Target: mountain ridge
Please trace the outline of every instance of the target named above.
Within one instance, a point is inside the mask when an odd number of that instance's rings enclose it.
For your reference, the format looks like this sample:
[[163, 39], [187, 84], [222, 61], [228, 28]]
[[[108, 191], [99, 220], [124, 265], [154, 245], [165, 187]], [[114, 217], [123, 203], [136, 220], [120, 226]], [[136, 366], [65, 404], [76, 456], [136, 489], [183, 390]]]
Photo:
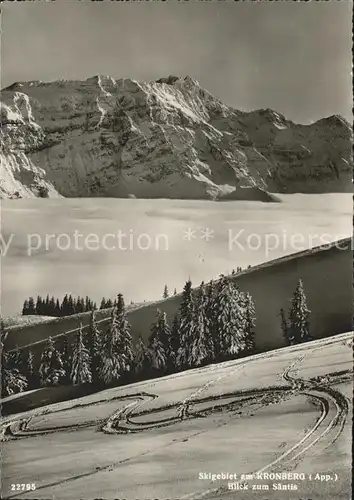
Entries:
[[0, 191], [1, 197], [56, 196], [99, 196], [153, 198], [225, 199], [260, 199], [273, 202], [271, 195], [267, 200], [266, 192], [351, 192], [351, 149], [352, 133], [349, 123], [338, 114], [304, 125], [296, 124], [279, 113], [268, 108], [245, 112], [227, 106], [202, 87], [193, 78], [172, 76], [148, 82], [141, 82], [128, 78], [117, 80], [109, 76], [96, 75], [85, 80], [69, 80], [16, 82], [1, 91], [1, 152], [2, 173]]

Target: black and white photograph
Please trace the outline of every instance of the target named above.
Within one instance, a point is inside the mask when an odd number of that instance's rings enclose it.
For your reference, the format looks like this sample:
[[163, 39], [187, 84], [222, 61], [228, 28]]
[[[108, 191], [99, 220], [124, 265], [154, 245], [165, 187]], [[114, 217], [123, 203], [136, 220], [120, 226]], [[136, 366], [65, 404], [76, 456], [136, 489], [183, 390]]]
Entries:
[[0, 193], [1, 499], [38, 500], [348, 500], [352, 499], [353, 337], [353, 187], [352, 2], [348, 0], [308, 1], [158, 0], [1, 1], [1, 68]]

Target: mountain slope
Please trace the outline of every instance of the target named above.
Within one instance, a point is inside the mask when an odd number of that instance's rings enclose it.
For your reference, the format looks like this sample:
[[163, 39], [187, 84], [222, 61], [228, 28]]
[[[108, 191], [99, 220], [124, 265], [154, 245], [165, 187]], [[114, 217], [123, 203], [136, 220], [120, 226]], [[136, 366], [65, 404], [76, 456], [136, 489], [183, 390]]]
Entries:
[[227, 107], [189, 77], [183, 78], [171, 77], [147, 83], [128, 79], [115, 80], [110, 77], [96, 76], [85, 81], [26, 82], [13, 84], [2, 91], [1, 121], [1, 157], [2, 169], [0, 191], [1, 196], [86, 196], [194, 198], [219, 198], [225, 195], [237, 199], [254, 198], [260, 189], [260, 199], [264, 198], [264, 191], [279, 192], [347, 192], [351, 190], [351, 128], [345, 120], [335, 115], [307, 126], [294, 124], [272, 110], [259, 110], [247, 113]]

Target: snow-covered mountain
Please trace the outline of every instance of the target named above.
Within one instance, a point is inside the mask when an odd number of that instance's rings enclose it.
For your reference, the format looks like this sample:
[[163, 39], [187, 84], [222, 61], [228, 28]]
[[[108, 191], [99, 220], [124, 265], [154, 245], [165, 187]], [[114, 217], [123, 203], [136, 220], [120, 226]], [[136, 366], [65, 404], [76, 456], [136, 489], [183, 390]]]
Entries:
[[189, 198], [268, 199], [266, 192], [351, 192], [352, 159], [351, 154], [352, 132], [348, 123], [340, 116], [332, 116], [308, 125], [295, 124], [270, 109], [242, 112], [227, 106], [214, 97], [191, 78], [170, 77], [150, 82], [140, 82], [130, 79], [115, 80], [111, 77], [96, 76], [83, 81], [57, 81], [46, 83], [39, 81], [15, 83], [1, 92], [1, 165], [0, 196], [5, 197], [52, 196], [77, 197], [89, 196]]

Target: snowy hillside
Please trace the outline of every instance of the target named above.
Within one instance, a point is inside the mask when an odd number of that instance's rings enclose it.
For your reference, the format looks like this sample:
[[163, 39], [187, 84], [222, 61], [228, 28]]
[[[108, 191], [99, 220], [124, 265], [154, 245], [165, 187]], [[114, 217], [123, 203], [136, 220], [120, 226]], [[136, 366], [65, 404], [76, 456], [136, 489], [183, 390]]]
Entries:
[[[351, 445], [353, 374], [352, 353], [353, 333], [343, 334], [246, 358], [203, 367], [172, 375], [106, 390], [84, 397], [49, 405], [42, 396], [49, 388], [30, 393], [30, 399], [42, 400], [42, 407], [3, 417], [0, 421], [3, 443], [2, 481], [1, 488], [2, 498], [57, 500], [105, 498], [195, 500], [272, 499], [300, 499], [327, 500], [351, 498]], [[35, 487], [14, 491], [11, 485], [34, 483]], [[244, 495], [235, 489], [239, 483], [247, 485], [248, 492]], [[234, 474], [238, 477], [222, 477], [221, 472]], [[262, 491], [252, 491], [255, 484], [261, 487]], [[240, 474], [249, 474], [245, 481]], [[30, 400], [25, 392], [21, 398]], [[279, 480], [276, 473], [286, 476]]]
[[351, 190], [351, 128], [342, 117], [332, 116], [307, 126], [295, 124], [269, 109], [245, 113], [226, 106], [190, 78], [169, 77], [152, 82], [140, 82], [130, 79], [115, 80], [111, 77], [96, 76], [83, 81], [57, 81], [46, 83], [38, 81], [15, 83], [1, 92], [1, 166], [0, 193], [1, 197], [58, 196], [71, 197], [86, 196], [191, 198], [195, 199], [228, 197], [232, 199], [268, 199], [263, 192], [342, 192]]

